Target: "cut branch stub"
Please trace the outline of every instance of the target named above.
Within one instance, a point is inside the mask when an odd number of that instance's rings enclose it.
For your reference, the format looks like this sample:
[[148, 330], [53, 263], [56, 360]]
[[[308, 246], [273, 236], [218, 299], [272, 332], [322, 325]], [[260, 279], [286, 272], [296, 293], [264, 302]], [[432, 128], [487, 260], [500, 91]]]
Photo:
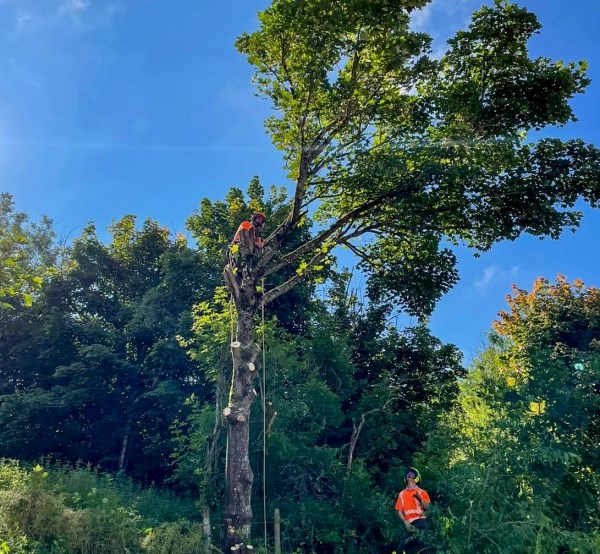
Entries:
[[231, 344], [231, 350], [233, 359], [238, 365], [241, 361], [242, 354], [241, 351], [241, 342], [237, 341], [233, 341]]
[[234, 410], [231, 406], [227, 406], [229, 407], [224, 408], [222, 413], [225, 418], [231, 423], [244, 423], [246, 420], [246, 416], [238, 410]]
[[261, 350], [259, 344], [250, 344], [245, 346], [239, 341], [235, 341], [231, 343], [232, 358], [237, 367], [245, 367], [251, 372], [256, 371], [256, 360]]

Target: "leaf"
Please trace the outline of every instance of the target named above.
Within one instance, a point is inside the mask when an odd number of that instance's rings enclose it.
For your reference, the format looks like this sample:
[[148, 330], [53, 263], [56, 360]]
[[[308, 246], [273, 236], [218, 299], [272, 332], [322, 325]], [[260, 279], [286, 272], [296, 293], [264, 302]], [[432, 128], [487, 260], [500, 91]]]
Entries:
[[305, 273], [308, 266], [308, 264], [306, 261], [302, 261], [296, 270], [296, 274], [301, 275]]

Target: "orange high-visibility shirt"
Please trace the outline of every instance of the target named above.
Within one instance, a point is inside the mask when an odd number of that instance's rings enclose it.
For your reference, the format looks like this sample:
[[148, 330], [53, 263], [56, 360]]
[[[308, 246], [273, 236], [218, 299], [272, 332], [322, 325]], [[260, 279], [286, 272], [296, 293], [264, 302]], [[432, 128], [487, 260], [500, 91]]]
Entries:
[[240, 231], [243, 230], [249, 231], [254, 238], [255, 245], [259, 248], [262, 248], [262, 238], [256, 235], [256, 230], [253, 225], [250, 221], [245, 221], [240, 224], [237, 230], [233, 240], [233, 244], [239, 244], [240, 238]]
[[425, 511], [421, 505], [415, 497], [415, 493], [419, 493], [421, 500], [425, 503], [430, 503], [430, 499], [428, 493], [424, 490], [418, 487], [411, 489], [406, 488], [399, 493], [395, 507], [396, 511], [401, 511], [406, 521], [411, 522], [417, 519], [425, 518]]

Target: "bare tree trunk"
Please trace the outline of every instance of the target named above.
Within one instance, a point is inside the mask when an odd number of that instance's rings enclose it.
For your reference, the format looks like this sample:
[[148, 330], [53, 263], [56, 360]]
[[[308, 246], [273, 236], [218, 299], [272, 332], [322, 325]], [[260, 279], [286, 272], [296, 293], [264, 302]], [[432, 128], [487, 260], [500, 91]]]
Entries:
[[130, 434], [131, 426], [131, 419], [129, 418], [127, 422], [123, 437], [122, 436], [121, 449], [119, 459], [118, 471], [123, 472], [125, 471]]
[[281, 554], [281, 527], [280, 529], [281, 521], [280, 511], [277, 507], [274, 512], [274, 544], [275, 554]]
[[209, 553], [212, 547], [211, 530], [211, 518], [210, 507], [207, 503], [203, 503], [202, 508], [202, 524], [206, 549]]
[[228, 406], [223, 411], [227, 421], [227, 446], [225, 492], [221, 541], [224, 552], [229, 552], [233, 546], [237, 552], [245, 552], [245, 546], [249, 539], [252, 516], [251, 501], [253, 474], [249, 460], [249, 426], [251, 405], [257, 395], [253, 383], [256, 373], [256, 361], [259, 351], [258, 346], [254, 344], [253, 313], [238, 313], [238, 340], [232, 343], [233, 371], [232, 384]]
[[240, 233], [239, 258], [236, 272], [230, 267], [225, 268], [225, 279], [232, 294], [237, 311], [237, 339], [231, 345], [233, 364], [233, 373], [228, 405], [223, 411], [227, 424], [227, 443], [225, 487], [221, 533], [221, 548], [224, 553], [235, 552], [240, 553], [251, 552], [246, 548], [249, 543], [252, 518], [251, 499], [253, 475], [249, 459], [249, 430], [251, 406], [258, 394], [253, 385], [257, 372], [257, 360], [260, 349], [254, 342], [254, 318], [258, 305], [256, 286], [258, 279], [254, 268], [259, 254], [251, 237], [246, 233]]
[[353, 420], [353, 430], [349, 447], [349, 450], [347, 462], [347, 473], [350, 474], [351, 469], [353, 461], [354, 453], [356, 446], [359, 437], [365, 422], [365, 414], [362, 414], [360, 424], [359, 422], [358, 428]]

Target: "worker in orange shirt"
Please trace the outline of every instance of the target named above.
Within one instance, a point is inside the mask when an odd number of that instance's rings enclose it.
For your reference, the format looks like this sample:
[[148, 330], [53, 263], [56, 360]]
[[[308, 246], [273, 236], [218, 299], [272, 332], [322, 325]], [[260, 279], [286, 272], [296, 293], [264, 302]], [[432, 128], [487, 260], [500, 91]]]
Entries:
[[249, 221], [245, 221], [240, 224], [229, 247], [227, 255], [229, 265], [232, 271], [236, 274], [239, 261], [239, 253], [240, 233], [243, 231], [247, 231], [254, 242], [254, 247], [260, 252], [263, 246], [262, 233], [266, 217], [262, 212], [255, 212], [251, 217]]
[[251, 237], [253, 237], [255, 246], [260, 250], [263, 246], [262, 239], [262, 233], [266, 217], [262, 212], [255, 212], [251, 217], [249, 221], [245, 221], [240, 224], [232, 242], [232, 244], [239, 244], [240, 238], [240, 232], [243, 230], [249, 231]]
[[403, 552], [406, 554], [413, 554], [419, 552], [432, 552], [433, 550], [427, 549], [415, 534], [418, 531], [422, 531], [426, 529], [426, 512], [430, 506], [430, 499], [428, 494], [424, 489], [420, 488], [421, 476], [419, 472], [416, 468], [411, 467], [406, 471], [404, 479], [406, 486], [399, 494], [396, 503], [395, 508], [407, 531], [407, 536], [404, 543]]

